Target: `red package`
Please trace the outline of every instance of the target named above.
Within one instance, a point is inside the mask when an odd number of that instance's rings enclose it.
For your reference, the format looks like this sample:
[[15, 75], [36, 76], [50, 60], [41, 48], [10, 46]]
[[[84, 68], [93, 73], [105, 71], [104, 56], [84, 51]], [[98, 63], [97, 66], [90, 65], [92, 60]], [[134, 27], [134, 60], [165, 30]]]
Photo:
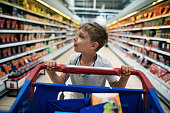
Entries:
[[11, 28], [11, 20], [7, 20], [6, 23], [6, 28], [9, 29]]
[[5, 23], [5, 19], [1, 18], [0, 19], [0, 28], [4, 29], [5, 27], [4, 28]]
[[18, 60], [13, 60], [12, 63], [13, 67], [16, 67], [14, 68], [19, 69], [19, 64]]
[[2, 65], [6, 73], [9, 74], [10, 73], [12, 69], [10, 65], [6, 64], [4, 64]]
[[170, 73], [166, 74], [161, 77], [161, 80], [165, 81], [170, 80]]
[[155, 74], [158, 70], [159, 68], [160, 67], [154, 64], [152, 64], [149, 69], [151, 73]]
[[164, 74], [168, 71], [162, 68], [161, 69], [160, 68], [156, 74], [157, 78], [158, 77], [164, 76], [162, 75]]

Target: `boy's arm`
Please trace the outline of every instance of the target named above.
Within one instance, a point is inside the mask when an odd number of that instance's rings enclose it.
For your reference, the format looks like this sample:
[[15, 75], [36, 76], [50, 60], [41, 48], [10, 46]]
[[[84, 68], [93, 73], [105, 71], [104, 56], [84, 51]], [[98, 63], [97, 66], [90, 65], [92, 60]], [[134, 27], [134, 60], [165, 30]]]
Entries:
[[109, 83], [111, 87], [114, 87], [125, 88], [126, 85], [129, 78], [131, 74], [131, 70], [132, 71], [135, 69], [131, 66], [123, 65], [121, 67], [122, 73], [119, 81], [114, 82], [110, 83]]
[[113, 82], [109, 82], [110, 86], [112, 87], [125, 88], [126, 85], [129, 78], [129, 76], [127, 77], [122, 76], [119, 81]]
[[[49, 75], [52, 82], [55, 83], [60, 84], [64, 84], [64, 82], [66, 82], [68, 78], [68, 75], [67, 77], [65, 73], [63, 73], [59, 76], [60, 75], [57, 75], [55, 71], [52, 71], [46, 70], [48, 74]], [[65, 80], [64, 81], [64, 79], [65, 79]]]

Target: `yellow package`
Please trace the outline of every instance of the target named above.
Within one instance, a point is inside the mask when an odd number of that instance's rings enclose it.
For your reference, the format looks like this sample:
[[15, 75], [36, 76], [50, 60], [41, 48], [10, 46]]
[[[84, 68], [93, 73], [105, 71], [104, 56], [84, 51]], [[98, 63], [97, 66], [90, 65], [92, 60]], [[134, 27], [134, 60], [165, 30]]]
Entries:
[[107, 103], [103, 106], [104, 108], [104, 112], [102, 113], [109, 113], [113, 111], [114, 112], [118, 113], [122, 113], [122, 110], [120, 100], [119, 93], [92, 93], [92, 105], [102, 104], [103, 103]]

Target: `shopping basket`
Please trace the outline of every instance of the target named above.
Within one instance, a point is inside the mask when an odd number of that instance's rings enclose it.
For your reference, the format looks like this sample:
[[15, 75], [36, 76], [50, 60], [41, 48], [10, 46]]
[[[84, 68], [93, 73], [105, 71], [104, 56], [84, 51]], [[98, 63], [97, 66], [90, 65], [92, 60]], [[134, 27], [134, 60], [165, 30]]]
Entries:
[[[46, 83], [40, 83], [36, 82], [37, 77], [40, 70], [47, 68], [44, 64], [40, 64], [34, 68], [28, 76], [15, 101], [9, 112], [12, 113], [28, 113], [32, 112], [37, 113], [77, 113], [81, 112], [88, 113], [102, 113], [102, 111], [96, 109], [92, 109], [88, 111], [82, 111], [82, 109], [87, 108], [85, 107], [91, 106], [91, 99], [90, 97], [91, 93], [119, 93], [122, 109], [123, 113], [163, 113], [163, 111], [159, 103], [157, 96], [153, 87], [150, 82], [144, 74], [144, 73], [138, 70], [134, 70], [131, 75], [137, 75], [140, 79], [142, 83], [143, 87], [143, 89], [129, 89], [123, 88], [105, 87], [95, 86], [73, 85], [58, 84]], [[100, 68], [96, 67], [76, 66], [75, 66], [59, 64], [54, 68], [53, 69], [60, 72], [75, 74], [80, 74], [84, 73], [85, 74], [110, 75], [120, 75], [122, 69], [118, 68]], [[84, 97], [83, 99], [71, 99], [57, 100], [60, 91], [61, 93], [62, 91], [66, 92], [76, 92], [81, 93], [85, 96]]]

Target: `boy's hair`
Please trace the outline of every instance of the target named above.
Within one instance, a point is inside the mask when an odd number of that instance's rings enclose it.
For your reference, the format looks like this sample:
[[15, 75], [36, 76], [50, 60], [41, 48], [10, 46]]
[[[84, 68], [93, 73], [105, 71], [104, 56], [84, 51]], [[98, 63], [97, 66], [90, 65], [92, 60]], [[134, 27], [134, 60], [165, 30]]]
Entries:
[[90, 37], [92, 42], [98, 42], [99, 44], [98, 48], [96, 48], [96, 52], [97, 51], [105, 45], [108, 41], [108, 35], [105, 29], [101, 26], [95, 22], [89, 22], [82, 24], [79, 28], [79, 30], [82, 29], [86, 31]]

